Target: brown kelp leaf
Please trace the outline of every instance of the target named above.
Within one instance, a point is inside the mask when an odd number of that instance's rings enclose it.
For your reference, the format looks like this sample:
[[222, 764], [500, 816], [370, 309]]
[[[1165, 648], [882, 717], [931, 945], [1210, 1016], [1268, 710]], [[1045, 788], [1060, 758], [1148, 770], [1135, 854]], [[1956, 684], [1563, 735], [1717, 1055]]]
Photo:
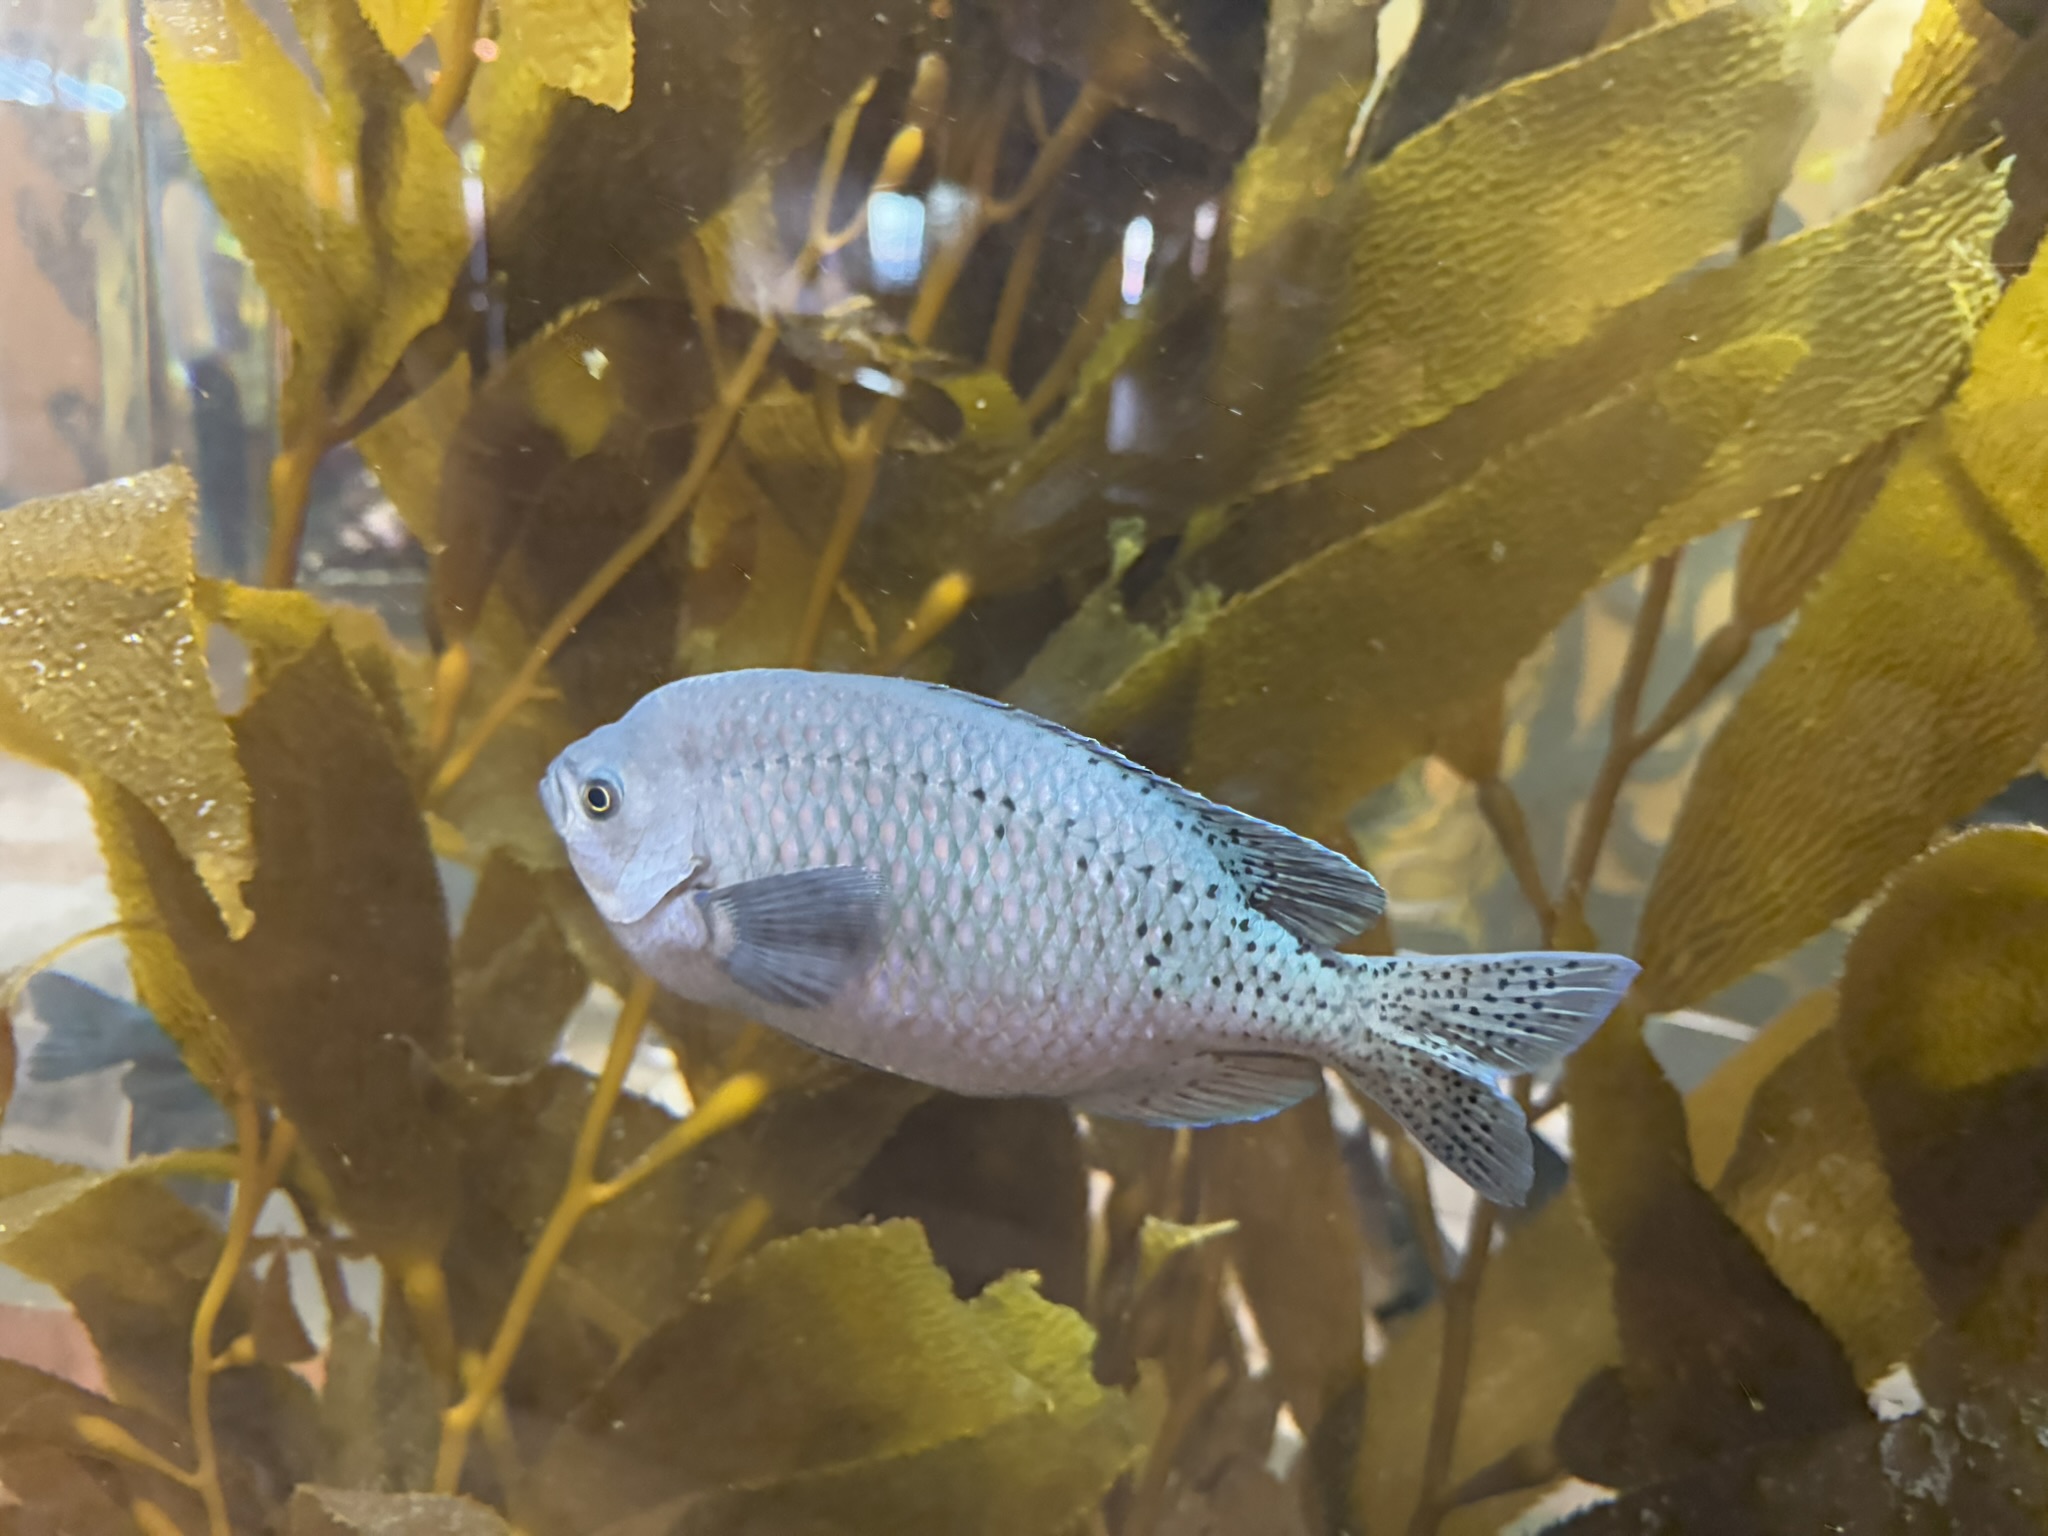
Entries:
[[1915, 1255], [1943, 1314], [1953, 1319], [1977, 1300], [2004, 1251], [2048, 1204], [2042, 1147], [2048, 1116], [2048, 950], [2039, 941], [2048, 917], [2048, 834], [2034, 828], [2004, 827], [1972, 832], [1945, 845], [1903, 871], [1852, 941], [1843, 976], [1838, 1034], [1870, 1113]]
[[1268, 452], [1256, 480], [1262, 489], [1297, 480], [1441, 416], [1588, 333], [1600, 315], [1660, 286], [1723, 244], [1771, 203], [1809, 118], [1812, 79], [1828, 34], [1824, 15], [1791, 21], [1782, 10], [1725, 6], [1691, 21], [1658, 29], [1473, 103], [1411, 140], [1345, 191], [1354, 230], [1349, 290], [1318, 354], [1302, 375], [1295, 417]]
[[[1812, 1309], [1845, 1348], [1859, 1381], [1869, 1383], [1912, 1354], [1937, 1323], [1899, 1217], [1869, 1114], [1848, 1069], [1839, 1032], [1824, 1026], [1796, 1047], [1756, 1089], [1726, 1170], [1714, 1188], [1716, 1197], [1792, 1292]], [[1831, 1009], [1812, 1009], [1826, 1025]]]
[[[1247, 809], [1328, 833], [1361, 795], [1428, 748], [1439, 712], [1500, 681], [1570, 609], [1673, 489], [1690, 481], [1718, 444], [1804, 355], [1797, 339], [1765, 335], [1683, 364], [1522, 446], [1425, 508], [1331, 548], [1223, 608], [1190, 642], [1202, 657], [1186, 774], [1203, 788]], [[1099, 704], [1095, 724], [1129, 743], [1123, 712], [1134, 685], [1126, 678]]]
[[[831, 0], [766, 0], [745, 6], [653, 5], [634, 12], [633, 101], [622, 113], [567, 95], [553, 105], [514, 84], [520, 124], [508, 134], [524, 159], [529, 152], [520, 144], [545, 112], [547, 125], [509, 202], [493, 210], [492, 254], [507, 272], [508, 325], [515, 340], [530, 335], [580, 300], [644, 285], [649, 273], [672, 272], [679, 238], [708, 221], [750, 182], [821, 132], [864, 79], [900, 59], [925, 10], [917, 0], [884, 0], [851, 8]], [[638, 189], [630, 198], [615, 195], [621, 185]]]
[[205, 1512], [196, 1495], [160, 1473], [89, 1446], [77, 1427], [81, 1418], [111, 1425], [174, 1465], [190, 1458], [177, 1427], [144, 1411], [123, 1406], [71, 1382], [15, 1361], [0, 1360], [0, 1461], [0, 1485], [24, 1505], [34, 1499], [34, 1515], [50, 1523], [34, 1528], [51, 1536], [80, 1536], [99, 1528], [52, 1496], [56, 1479], [50, 1476], [54, 1463], [35, 1464], [38, 1457], [56, 1454], [75, 1456], [77, 1468], [90, 1463], [98, 1488], [114, 1492], [122, 1519], [113, 1528], [123, 1536], [134, 1536], [134, 1526], [126, 1522], [125, 1507], [136, 1497], [147, 1497], [182, 1520], [180, 1530], [203, 1528]]
[[1949, 408], [1908, 442], [1877, 500], [1802, 607], [1795, 630], [1740, 700], [1704, 755], [1642, 913], [1639, 947], [1647, 1006], [1660, 1010], [1696, 1001], [1823, 928], [1867, 896], [1884, 874], [1920, 849], [1931, 834], [2011, 781], [2048, 736], [2048, 601], [2041, 566], [2048, 553], [2048, 510], [2020, 487], [2048, 482], [2048, 435], [2039, 431], [2041, 401], [2048, 396], [2048, 264], [2040, 264], [2010, 289], [1978, 342], [1982, 364]]
[[[696, 415], [716, 392], [689, 307], [681, 301], [640, 297], [584, 308], [533, 338], [476, 390], [443, 461], [434, 580], [436, 609], [446, 636], [466, 639], [481, 621], [489, 595], [498, 587], [531, 633], [546, 624], [619, 544], [638, 530], [689, 457]], [[676, 558], [639, 561], [555, 657], [556, 674], [572, 707], [590, 712], [587, 725], [613, 716], [640, 693], [665, 680], [679, 601], [680, 548]]]
[[1173, 125], [1191, 137], [1231, 153], [1243, 148], [1254, 130], [1262, 18], [1254, 11], [1169, 0], [1017, 0], [1000, 11], [1010, 46], [1022, 59], [1056, 66], [1074, 79], [1094, 82], [1124, 104]]
[[1198, 1148], [1204, 1221], [1236, 1221], [1238, 1230], [1228, 1249], [1270, 1355], [1275, 1382], [1304, 1432], [1313, 1433], [1331, 1407], [1360, 1381], [1363, 1369], [1363, 1242], [1349, 1178], [1324, 1099], [1320, 1096], [1264, 1122], [1218, 1128], [1204, 1135]]
[[292, 1295], [290, 1268], [287, 1255], [280, 1253], [273, 1257], [258, 1287], [250, 1330], [257, 1359], [276, 1365], [289, 1365], [313, 1359], [320, 1351], [307, 1335]]
[[371, 701], [332, 637], [324, 635], [280, 670], [235, 723], [238, 752], [253, 787], [258, 869], [247, 890], [257, 920], [246, 939], [232, 941], [196, 897], [192, 875], [139, 804], [124, 809], [162, 919], [201, 992], [225, 1024], [268, 1095], [296, 1124], [352, 1224], [374, 1244], [403, 1258], [434, 1250], [448, 1211], [452, 1146], [431, 1101], [432, 1067], [452, 1051], [449, 951], [442, 894], [418, 809]]
[[293, 12], [325, 93], [318, 92], [245, 0], [164, 0], [150, 8], [152, 58], [195, 163], [291, 334], [295, 358], [288, 394], [288, 436], [353, 416], [384, 381], [413, 337], [441, 316], [470, 243], [455, 153], [425, 111], [410, 82], [351, 0], [301, 0]]
[[570, 1011], [587, 991], [589, 978], [554, 916], [544, 883], [503, 851], [493, 853], [484, 866], [453, 952], [455, 1031], [465, 1057], [489, 1074], [508, 1076], [532, 1070], [546, 1063]]
[[[193, 1315], [217, 1261], [222, 1239], [217, 1225], [171, 1192], [147, 1162], [112, 1172], [77, 1168], [17, 1154], [0, 1157], [0, 1262], [62, 1294], [89, 1332], [112, 1394], [128, 1411], [108, 1415], [152, 1446], [169, 1449], [162, 1425], [185, 1425]], [[258, 1493], [245, 1462], [287, 1480], [307, 1475], [315, 1406], [305, 1384], [286, 1370], [260, 1365], [227, 1369], [214, 1377], [212, 1400], [231, 1502], [239, 1508]], [[250, 1327], [253, 1297], [247, 1284], [237, 1282], [225, 1300], [215, 1341], [222, 1348]], [[0, 1423], [0, 1443], [18, 1426]]]
[[285, 1536], [505, 1536], [511, 1529], [495, 1511], [468, 1498], [414, 1493], [386, 1493], [304, 1485], [295, 1490], [286, 1511]]
[[114, 1398], [177, 1422], [183, 1418], [192, 1316], [219, 1250], [219, 1233], [205, 1218], [146, 1173], [89, 1171], [19, 1154], [0, 1156], [0, 1262], [55, 1289], [72, 1304], [95, 1342]]
[[362, 13], [386, 48], [394, 57], [403, 58], [422, 40], [448, 4], [448, 0], [357, 0]]
[[1131, 1399], [1097, 1385], [1090, 1370], [1094, 1333], [1076, 1314], [1042, 1300], [1028, 1276], [1006, 1277], [969, 1302], [959, 1301], [913, 1222], [878, 1226], [825, 1229], [775, 1243], [741, 1265], [642, 1345], [558, 1441], [542, 1471], [543, 1497], [587, 1526], [674, 1501], [688, 1501], [692, 1531], [714, 1533], [829, 1525], [844, 1532], [939, 1536], [967, 1524], [996, 1536], [1059, 1530], [1093, 1505], [1142, 1448]]
[[[1556, 1421], [1584, 1379], [1620, 1357], [1610, 1293], [1611, 1269], [1570, 1187], [1511, 1235], [1492, 1258], [1477, 1308], [1472, 1362], [1449, 1479], [1453, 1486], [1525, 1445], [1547, 1445]], [[1365, 1438], [1356, 1462], [1352, 1511], [1359, 1530], [1406, 1531], [1416, 1500], [1430, 1416], [1418, 1406], [1433, 1401], [1442, 1339], [1441, 1301], [1396, 1326], [1373, 1374], [1366, 1401]]]
[[940, 1093], [913, 1107], [840, 1198], [846, 1209], [862, 1217], [915, 1219], [961, 1296], [972, 1296], [1010, 1270], [1036, 1272], [1049, 1300], [1076, 1307], [1083, 1303], [1087, 1232], [1087, 1177], [1072, 1113], [1061, 1103], [1042, 1100], [981, 1100]]
[[1682, 1102], [1643, 1041], [1641, 1009], [1632, 993], [1608, 1024], [1568, 1060], [1566, 1080], [1573, 1108], [1574, 1181], [1614, 1270], [1613, 1303], [1622, 1343], [1622, 1364], [1587, 1381], [1557, 1428], [1558, 1459], [1575, 1475], [1617, 1488], [1636, 1488], [1701, 1472], [1724, 1457], [1750, 1455], [1760, 1446], [1827, 1433], [1864, 1418], [1867, 1406], [1840, 1345], [1770, 1267], [1731, 1218], [1692, 1177]]
[[[108, 778], [148, 805], [195, 867], [234, 932], [246, 932], [250, 919], [240, 891], [254, 865], [249, 839], [249, 794], [217, 707], [198, 635], [193, 600], [192, 521], [196, 493], [188, 473], [174, 466], [65, 496], [21, 503], [0, 514], [0, 694], [14, 707], [0, 714], [0, 746], [50, 760], [71, 773]], [[7, 728], [10, 714], [30, 729], [32, 741]]]
[[630, 0], [505, 0], [501, 7], [502, 44], [513, 65], [530, 61], [545, 84], [614, 110], [623, 110], [632, 102], [634, 82], [633, 8]]
[[196, 585], [196, 600], [202, 616], [233, 631], [249, 652], [249, 692], [260, 693], [278, 673], [324, 637], [331, 636], [376, 708], [393, 749], [409, 772], [418, 768], [417, 748], [430, 708], [428, 670], [420, 657], [399, 647], [379, 614], [344, 603], [323, 602], [300, 590], [256, 587], [202, 578]]
[[[503, 848], [531, 870], [566, 869], [562, 845], [542, 808], [535, 788], [555, 755], [579, 734], [555, 685], [544, 670], [540, 687], [525, 696], [506, 724], [489, 739], [474, 765], [433, 805], [434, 813], [462, 839], [461, 857], [477, 865], [495, 849]], [[513, 680], [531, 645], [530, 633], [501, 594], [488, 598], [470, 641], [473, 670], [458, 713], [454, 739], [461, 740]]]

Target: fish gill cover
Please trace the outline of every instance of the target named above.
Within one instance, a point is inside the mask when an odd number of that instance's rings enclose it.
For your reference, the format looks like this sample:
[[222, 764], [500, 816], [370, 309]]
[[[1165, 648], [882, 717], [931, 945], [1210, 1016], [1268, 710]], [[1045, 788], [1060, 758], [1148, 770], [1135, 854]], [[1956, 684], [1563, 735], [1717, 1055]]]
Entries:
[[[291, 0], [152, 0], [151, 61], [196, 165], [290, 338], [264, 587], [195, 572], [192, 483], [178, 467], [0, 512], [0, 745], [74, 776], [91, 798], [137, 997], [236, 1134], [106, 1171], [0, 1156], [0, 1260], [60, 1292], [98, 1352], [91, 1385], [0, 1363], [0, 1529], [81, 1533], [627, 1532], [1021, 1536], [1493, 1532], [1544, 1506], [1569, 1531], [2037, 1530], [2048, 1506], [2048, 1361], [2036, 1315], [2048, 1262], [2048, 832], [1963, 822], [2039, 757], [2048, 722], [2048, 16], [2034, 0], [1930, 0], [1892, 82], [1867, 195], [1808, 229], [1776, 220], [1848, 15], [1825, 3], [1425, 3], [1407, 51], [1384, 61], [1376, 0], [832, 0]], [[1626, 948], [1644, 967], [1633, 995], [1555, 1080], [1517, 1086], [1546, 1139], [1528, 1214], [1459, 1207], [1376, 1108], [1317, 1097], [1264, 1123], [1177, 1134], [1082, 1119], [1049, 1102], [969, 1102], [825, 1058], [661, 994], [618, 951], [565, 866], [533, 787], [560, 748], [673, 677], [763, 663], [918, 676], [1029, 704], [1196, 788], [1361, 855], [1393, 897], [1360, 946]], [[314, 467], [343, 444], [361, 455], [432, 564], [428, 649], [296, 586]], [[1771, 1021], [1683, 1096], [1651, 1054], [1659, 1016], [1705, 1004]], [[593, 1078], [553, 1052], [593, 985], [619, 1005], [606, 1067]], [[643, 1037], [672, 1048], [686, 1091], [665, 1103], [622, 1091]], [[198, 1178], [234, 1192], [225, 1226], [180, 1192]], [[452, 932], [445, 883], [463, 867], [476, 887]]]

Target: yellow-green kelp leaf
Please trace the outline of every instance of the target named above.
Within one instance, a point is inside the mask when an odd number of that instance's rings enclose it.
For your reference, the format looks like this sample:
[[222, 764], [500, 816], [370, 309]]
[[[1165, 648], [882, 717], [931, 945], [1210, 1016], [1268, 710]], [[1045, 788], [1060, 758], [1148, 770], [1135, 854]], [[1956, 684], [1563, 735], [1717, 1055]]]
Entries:
[[2008, 1251], [2048, 1208], [2048, 946], [2048, 833], [2027, 826], [1974, 831], [1948, 843], [1903, 871], [1858, 933], [1846, 958], [1837, 1029], [1852, 1072], [1862, 1089], [1916, 1258], [1944, 1317], [1958, 1318], [1980, 1298]]
[[291, 333], [295, 357], [287, 407], [299, 421], [310, 412], [336, 422], [351, 417], [383, 382], [412, 338], [440, 316], [470, 243], [455, 153], [427, 115], [406, 75], [385, 50], [352, 0], [301, 0], [293, 12], [325, 93], [318, 92], [245, 0], [159, 0], [149, 7], [152, 57], [184, 137], [214, 201], [253, 263], [261, 284]]
[[560, 1438], [539, 1479], [548, 1500], [588, 1528], [675, 1501], [688, 1501], [693, 1533], [829, 1528], [853, 1536], [942, 1536], [967, 1528], [991, 1536], [1035, 1536], [1066, 1528], [1091, 1509], [1145, 1445], [1138, 1406], [1127, 1394], [1102, 1388], [1091, 1374], [1094, 1333], [1078, 1314], [1043, 1300], [1030, 1276], [1013, 1274], [962, 1303], [913, 1222], [817, 1230], [772, 1244], [728, 1274], [641, 1345]]
[[634, 53], [632, 0], [502, 0], [503, 43], [513, 63], [530, 62], [546, 84], [615, 110], [624, 110], [632, 101]]
[[1747, 691], [1706, 751], [1643, 909], [1639, 945], [1646, 1007], [1663, 1010], [1699, 1000], [1846, 914], [1946, 822], [1971, 810], [2020, 772], [2048, 737], [2048, 501], [2048, 434], [2040, 430], [2041, 401], [2048, 398], [2048, 261], [2016, 281], [1985, 328], [1975, 353], [1981, 365], [1942, 414], [1916, 433], [1840, 556], [1811, 592], [1788, 639]]
[[442, 468], [448, 446], [468, 408], [472, 391], [471, 365], [467, 356], [460, 357], [433, 384], [358, 436], [353, 444], [374, 473], [408, 530], [430, 555], [440, 552], [438, 508]]
[[195, 896], [193, 877], [144, 808], [130, 801], [121, 808], [162, 922], [202, 995], [225, 1024], [267, 1096], [294, 1121], [353, 1227], [387, 1255], [408, 1258], [438, 1250], [452, 1195], [452, 1133], [430, 1104], [431, 1065], [448, 1059], [453, 1045], [449, 943], [441, 889], [418, 808], [375, 705], [332, 635], [324, 632], [301, 655], [281, 666], [234, 723], [237, 749], [253, 788], [258, 864], [247, 895], [257, 919], [245, 938], [233, 940]]
[[2001, 294], [1990, 247], [2008, 213], [2003, 173], [1965, 159], [1930, 172], [1904, 188], [1874, 200], [1840, 221], [1782, 243], [1767, 262], [1724, 268], [1652, 301], [1627, 319], [1629, 333], [1689, 338], [1784, 330], [1806, 339], [1810, 353], [1742, 430], [1725, 441], [1688, 494], [1661, 512], [1615, 572], [1677, 548], [1746, 510], [1831, 468], [1861, 447], [1916, 421], [1940, 401], [1970, 357], [1971, 343]]
[[[1694, 20], [1656, 29], [1564, 67], [1514, 83], [1416, 135], [1344, 193], [1355, 234], [1347, 295], [1298, 387], [1301, 406], [1257, 473], [1261, 489], [1296, 480], [1428, 422], [1585, 336], [1601, 315], [1661, 286], [1732, 238], [1775, 197], [1809, 119], [1814, 75], [1830, 34], [1825, 15], [1791, 19], [1785, 7], [1722, 6]], [[1248, 168], [1256, 175], [1298, 177], [1303, 168], [1277, 150]], [[1340, 147], [1332, 145], [1325, 177], [1335, 176]], [[1236, 247], [1254, 243], [1256, 230], [1233, 235]]]
[[[175, 466], [55, 498], [23, 503], [0, 513], [0, 696], [14, 707], [0, 712], [0, 747], [48, 760], [75, 774], [112, 780], [150, 808], [197, 870], [234, 933], [246, 932], [251, 917], [240, 893], [254, 866], [249, 827], [249, 794], [215, 701], [193, 609], [192, 521], [197, 493], [187, 472]], [[28, 726], [32, 740], [9, 728], [10, 718]]]
[[[1564, 616], [1675, 487], [1689, 483], [1712, 453], [1805, 355], [1798, 338], [1766, 335], [1682, 364], [1517, 448], [1452, 492], [1416, 512], [1332, 547], [1226, 607], [1189, 639], [1201, 658], [1185, 774], [1217, 797], [1315, 832], [1332, 830], [1362, 793], [1426, 750], [1438, 714], [1501, 680]], [[1171, 670], [1150, 660], [1104, 699], [1091, 723], [1121, 739], [1128, 719], [1153, 707], [1137, 688]]]
[[396, 57], [403, 58], [422, 40], [446, 7], [448, 0], [357, 0], [360, 10], [388, 51]]
[[1857, 1089], [1833, 1023], [1835, 994], [1823, 990], [1787, 1011], [1688, 1098], [1688, 1122], [1698, 1136], [1702, 1105], [1750, 1088], [1724, 1165], [1709, 1182], [1721, 1204], [1792, 1292], [1822, 1320], [1846, 1350], [1858, 1380], [1866, 1385], [1915, 1352], [1937, 1323], [1902, 1224], [1868, 1110]]

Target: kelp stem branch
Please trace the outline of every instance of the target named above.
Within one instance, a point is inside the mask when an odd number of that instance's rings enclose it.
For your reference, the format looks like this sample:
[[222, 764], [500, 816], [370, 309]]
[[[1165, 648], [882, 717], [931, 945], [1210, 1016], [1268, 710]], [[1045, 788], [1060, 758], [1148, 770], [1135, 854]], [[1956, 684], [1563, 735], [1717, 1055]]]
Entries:
[[256, 1221], [297, 1140], [292, 1125], [280, 1117], [274, 1122], [266, 1148], [259, 1106], [245, 1085], [234, 1097], [239, 1174], [227, 1235], [192, 1321], [188, 1386], [188, 1409], [195, 1452], [195, 1465], [191, 1481], [205, 1508], [210, 1536], [232, 1536], [219, 1470], [218, 1452], [210, 1412], [211, 1383], [221, 1366], [212, 1343], [219, 1319], [247, 1256]]
[[1548, 894], [1521, 803], [1510, 786], [1500, 777], [1490, 777], [1476, 784], [1477, 804], [1503, 851], [1522, 894], [1547, 932], [1555, 921], [1555, 910]]
[[1472, 1362], [1478, 1300], [1490, 1255], [1497, 1210], [1483, 1199], [1475, 1205], [1460, 1268], [1445, 1297], [1437, 1385], [1415, 1509], [1409, 1527], [1409, 1536], [1435, 1536], [1447, 1509], [1445, 1495]]
[[474, 80], [478, 62], [476, 48], [483, 0], [451, 0], [436, 33], [436, 45], [439, 56], [440, 72], [432, 87], [426, 106], [428, 116], [437, 127], [445, 128], [462, 108]]
[[700, 426], [696, 445], [686, 471], [638, 530], [587, 579], [534, 642], [515, 676], [493, 700], [469, 734], [444, 757], [429, 789], [429, 801], [444, 795], [474, 764], [483, 747], [534, 693], [552, 657], [625, 575], [676, 526], [708, 482], [781, 336], [780, 311], [792, 306], [816, 271], [830, 240], [829, 211], [860, 114], [875, 86], [871, 78], [854, 93], [835, 120], [814, 198], [811, 234], [782, 281], [782, 292], [762, 316], [746, 352], [722, 382], [714, 407]]
[[313, 476], [329, 445], [325, 424], [309, 429], [296, 441], [286, 446], [273, 461], [269, 477], [271, 524], [264, 573], [265, 585], [286, 589], [296, 583]]
[[[948, 301], [976, 245], [989, 228], [1018, 216], [1042, 196], [1114, 104], [1107, 93], [1088, 83], [1076, 99], [1011, 196], [996, 200], [985, 195], [1014, 94], [1007, 89], [1000, 94], [977, 153], [971, 184], [982, 196], [973, 212], [931, 263], [905, 325], [905, 337], [915, 351], [929, 344]], [[824, 624], [878, 476], [880, 459], [901, 412], [900, 395], [883, 400], [862, 426], [844, 460], [841, 498], [814, 576], [791, 655], [794, 667], [812, 666]], [[907, 363], [898, 369], [896, 384], [907, 393]], [[813, 234], [815, 239], [821, 216], [814, 201]], [[821, 181], [820, 201], [827, 196]]]
[[1559, 903], [1561, 916], [1579, 917], [1627, 777], [1650, 744], [1637, 731], [1643, 694], [1665, 622], [1675, 578], [1678, 553], [1661, 557], [1650, 566], [1614, 700], [1609, 744], [1589, 796]]
[[716, 407], [702, 426], [694, 454], [684, 474], [636, 532], [612, 554], [575, 593], [533, 643], [513, 680], [495, 697], [471, 731], [444, 759], [431, 786], [429, 799], [442, 797], [472, 767], [483, 747], [535, 691], [553, 656], [612, 589], [683, 518], [709, 479], [747, 399], [765, 369], [779, 335], [779, 322], [772, 314], [763, 318], [747, 351], [721, 391]]
[[618, 1176], [606, 1182], [596, 1178], [596, 1165], [612, 1115], [645, 1027], [655, 993], [653, 982], [638, 977], [623, 1006], [575, 1143], [564, 1188], [523, 1268], [487, 1354], [471, 1369], [463, 1397], [445, 1412], [434, 1477], [436, 1492], [456, 1493], [471, 1437], [492, 1410], [533, 1318], [548, 1281], [582, 1220], [590, 1211], [621, 1196], [658, 1170], [751, 1114], [765, 1096], [766, 1082], [755, 1074], [740, 1073], [725, 1084]]

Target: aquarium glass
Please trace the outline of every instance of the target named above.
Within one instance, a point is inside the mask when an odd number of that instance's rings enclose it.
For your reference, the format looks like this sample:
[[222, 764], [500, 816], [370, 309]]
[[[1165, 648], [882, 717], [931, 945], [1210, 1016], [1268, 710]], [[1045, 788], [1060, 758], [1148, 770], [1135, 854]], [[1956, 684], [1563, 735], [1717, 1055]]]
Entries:
[[[1742, 1536], [2040, 1532], [2048, 1522], [2048, 14], [2043, 0], [0, 0], [0, 1536]], [[684, 836], [701, 808], [670, 793], [632, 847], [681, 850], [644, 897], [570, 856], [557, 827], [617, 810], [612, 777], [542, 778], [560, 753], [669, 683], [724, 673], [762, 782], [761, 849], [856, 848], [735, 893]], [[892, 1026], [949, 1054], [945, 1073], [877, 1038], [806, 1030], [875, 977], [951, 976], [981, 1028], [1068, 1064], [1135, 1018], [1158, 1063], [1182, 1048], [1168, 991], [1279, 933], [1235, 985], [1334, 1013], [1136, 1078], [983, 1074], [985, 1043], [906, 1004]], [[967, 744], [852, 707], [844, 739], [918, 788], [844, 803], [757, 668], [815, 674], [816, 697], [925, 701]], [[1101, 815], [1036, 758], [998, 783], [987, 730], [1128, 795]], [[709, 992], [633, 937], [651, 909], [698, 934]], [[1219, 871], [1201, 908], [1128, 906], [1183, 857]], [[1461, 1160], [1474, 1114], [1514, 1151], [1507, 1174]], [[1049, 925], [1088, 971], [1017, 963]], [[656, 733], [632, 761], [683, 765], [699, 747]], [[869, 831], [911, 875], [863, 872]], [[933, 823], [927, 775], [970, 811]]]

